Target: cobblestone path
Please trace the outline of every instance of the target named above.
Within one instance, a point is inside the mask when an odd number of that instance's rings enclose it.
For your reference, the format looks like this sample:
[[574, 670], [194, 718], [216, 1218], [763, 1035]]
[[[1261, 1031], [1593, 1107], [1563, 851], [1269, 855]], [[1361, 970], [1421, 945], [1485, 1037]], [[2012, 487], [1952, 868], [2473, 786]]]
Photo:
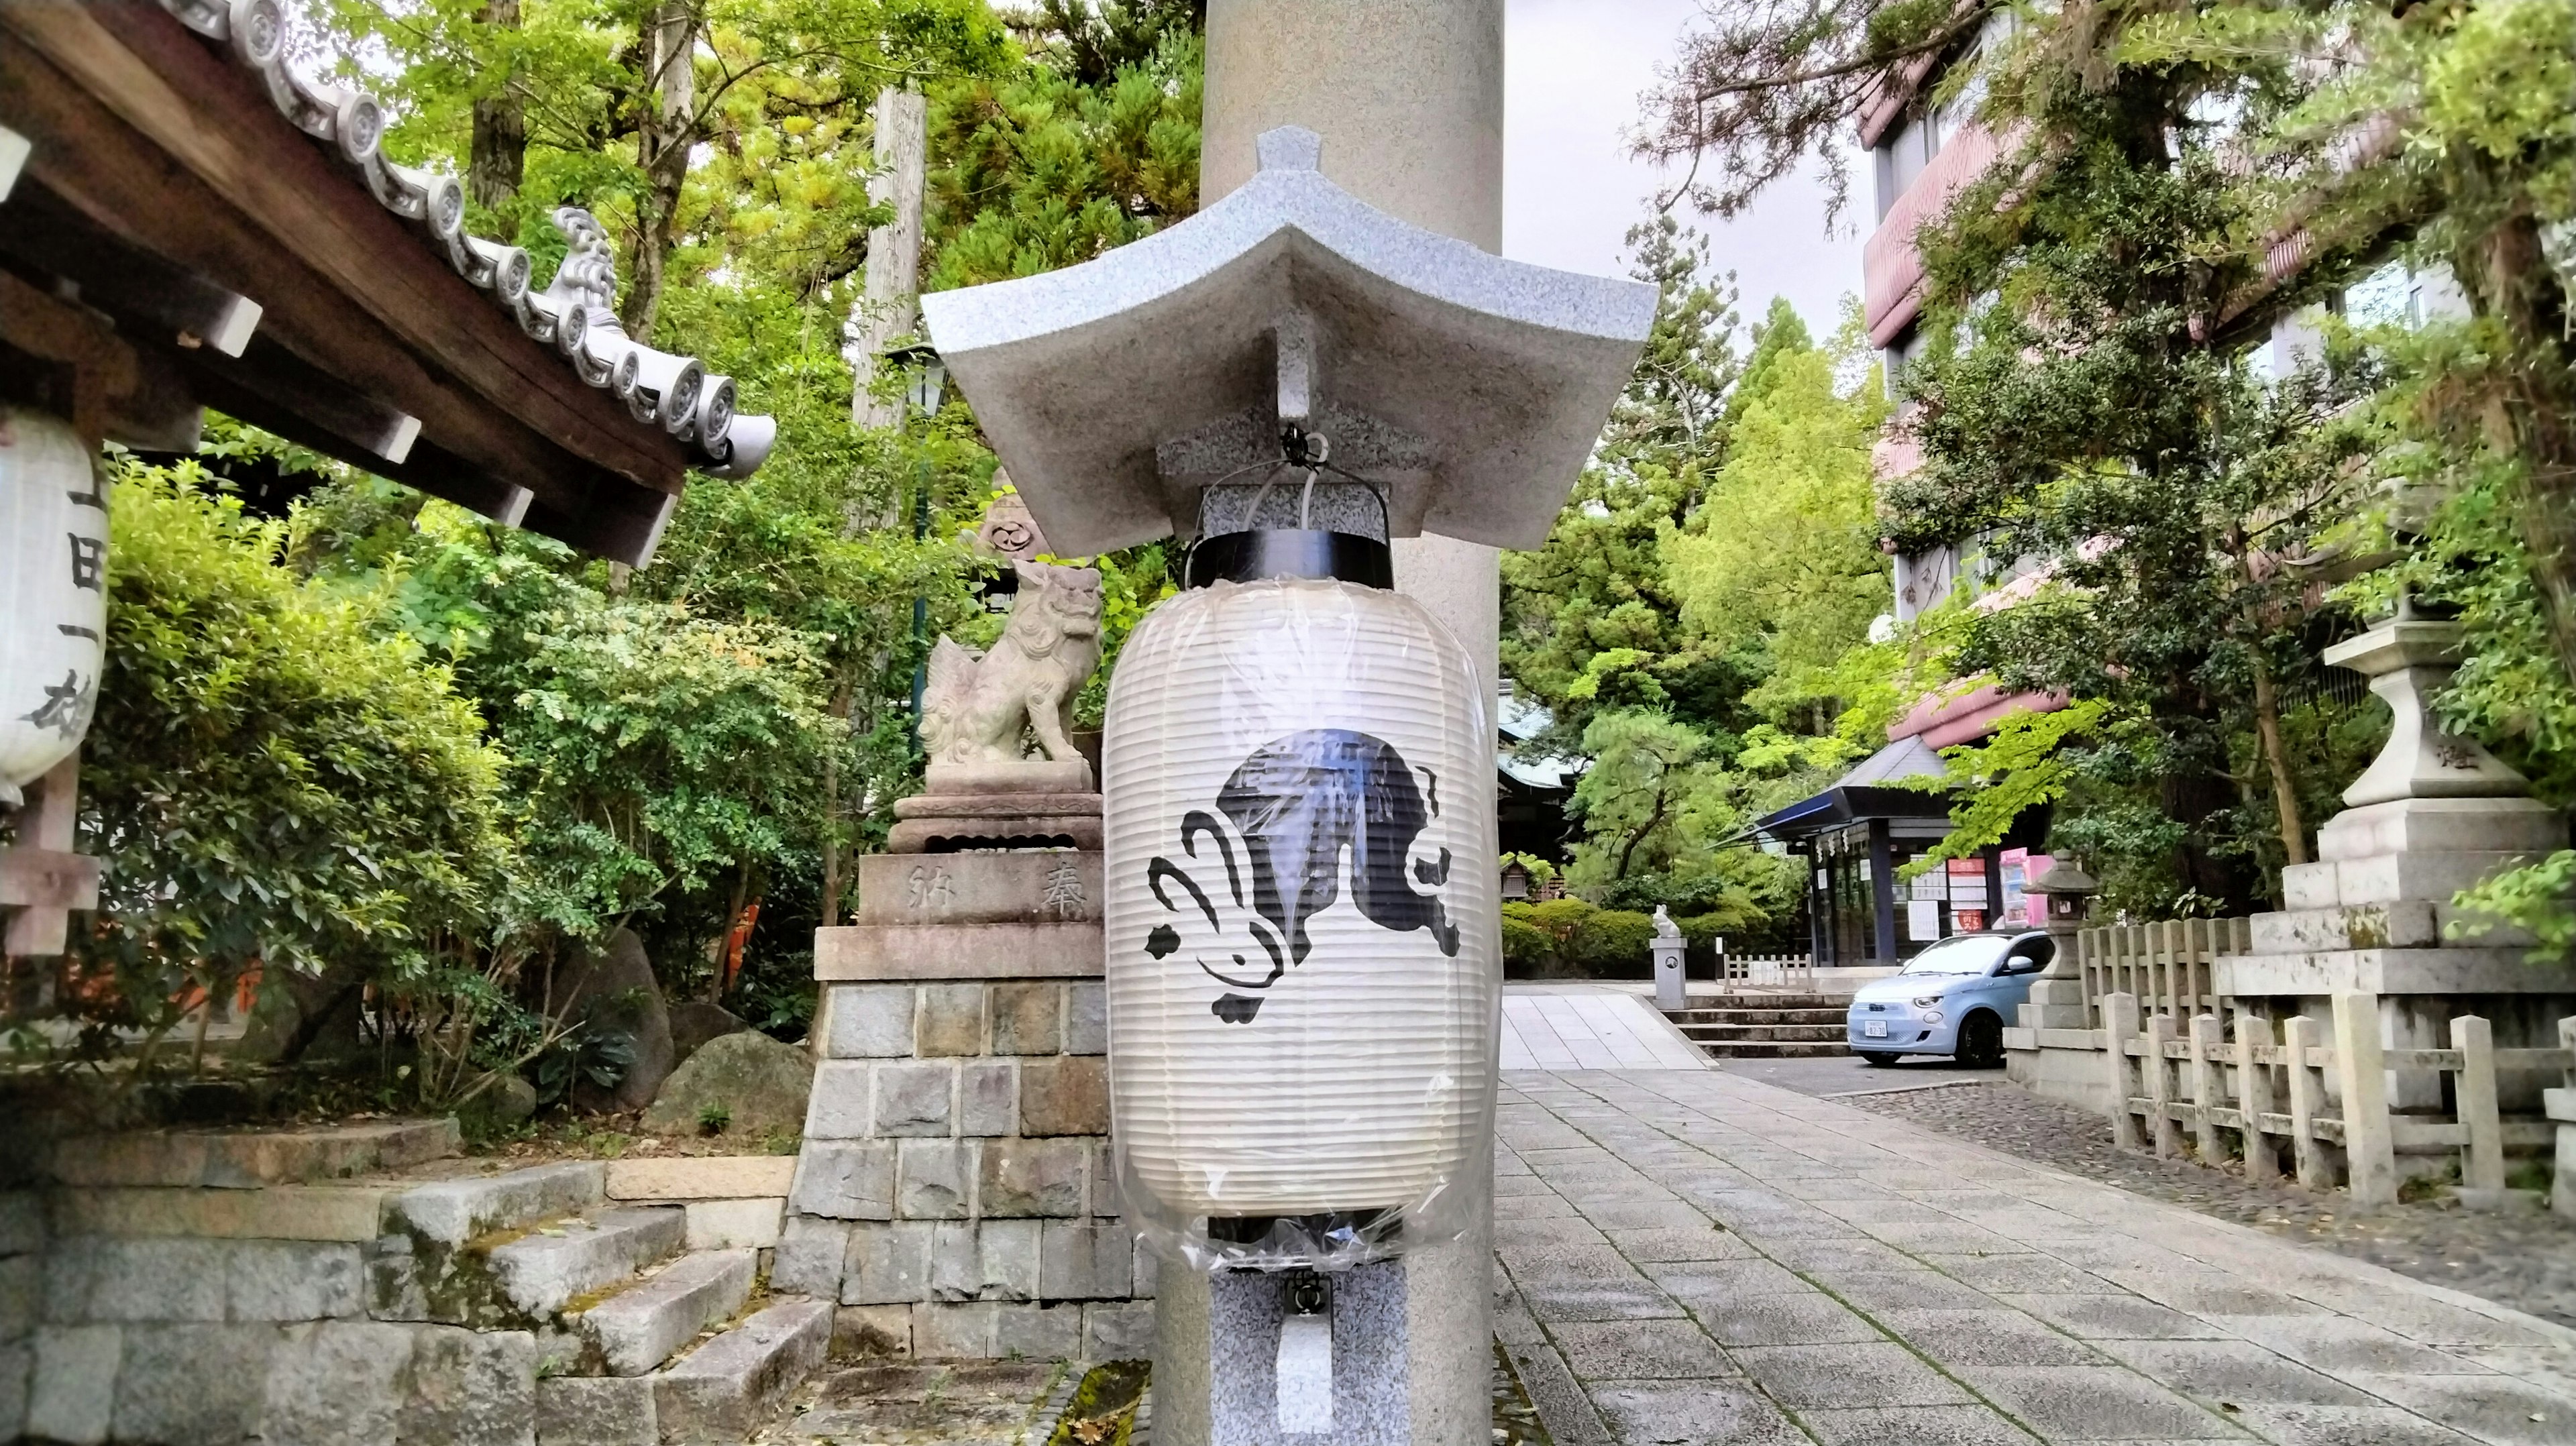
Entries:
[[2430, 1204], [2355, 1211], [2345, 1197], [2253, 1184], [2233, 1173], [2116, 1149], [2103, 1117], [2002, 1082], [1972, 1086], [1846, 1098], [1846, 1102], [1918, 1124], [2300, 1243], [2316, 1245], [2576, 1328], [2576, 1223], [2538, 1212], [2482, 1212]]
[[1808, 1098], [1720, 1072], [1568, 1072], [1507, 1075], [1498, 1163], [1498, 1330], [1558, 1446], [1656, 1446], [1853, 1441], [1919, 1443], [2265, 1440], [2285, 1446], [2568, 1446], [2576, 1441], [2576, 1333], [2451, 1290], [2021, 1160], [1846, 1103]]

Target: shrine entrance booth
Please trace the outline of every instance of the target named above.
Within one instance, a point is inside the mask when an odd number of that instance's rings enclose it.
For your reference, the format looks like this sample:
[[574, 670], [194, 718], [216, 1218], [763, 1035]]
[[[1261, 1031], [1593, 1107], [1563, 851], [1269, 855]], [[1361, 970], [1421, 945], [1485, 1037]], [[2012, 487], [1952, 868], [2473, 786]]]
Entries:
[[1916, 737], [1893, 742], [1822, 792], [1757, 820], [1758, 833], [1810, 864], [1806, 897], [1811, 955], [1817, 967], [1892, 967], [1952, 934], [2020, 926], [2028, 917], [2022, 887], [2031, 850], [2045, 834], [2048, 810], [2044, 805], [2019, 817], [2005, 839], [1964, 858], [1944, 860], [1918, 871], [1908, 869], [1951, 831], [1949, 789], [1929, 785], [1944, 777], [1940, 759]]

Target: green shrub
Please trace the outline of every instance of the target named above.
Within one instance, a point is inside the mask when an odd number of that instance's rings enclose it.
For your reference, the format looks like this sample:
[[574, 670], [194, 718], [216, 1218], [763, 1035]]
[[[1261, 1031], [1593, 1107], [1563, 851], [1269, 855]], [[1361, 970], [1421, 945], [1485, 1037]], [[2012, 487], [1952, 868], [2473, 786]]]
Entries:
[[1557, 941], [1553, 936], [1523, 919], [1512, 915], [1512, 909], [1527, 907], [1520, 905], [1506, 905], [1502, 926], [1502, 951], [1507, 972], [1525, 977], [1549, 974], [1556, 962]]
[[1575, 928], [1568, 950], [1573, 961], [1587, 973], [1597, 977], [1644, 976], [1650, 970], [1650, 943], [1655, 933], [1654, 920], [1646, 914], [1622, 910], [1594, 910]]

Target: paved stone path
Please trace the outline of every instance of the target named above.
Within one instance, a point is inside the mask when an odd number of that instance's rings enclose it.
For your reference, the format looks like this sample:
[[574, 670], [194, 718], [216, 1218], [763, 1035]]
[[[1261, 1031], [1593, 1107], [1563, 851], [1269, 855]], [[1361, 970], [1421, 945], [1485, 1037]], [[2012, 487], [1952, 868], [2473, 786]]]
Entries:
[[1707, 1068], [1707, 1058], [1641, 995], [1591, 984], [1550, 985], [1507, 985], [1503, 1002], [1501, 1064], [1503, 1069], [1665, 1069], [1697, 1071]]
[[2007, 1084], [1990, 1082], [1974, 1087], [1855, 1097], [1847, 1102], [2191, 1209], [2263, 1230], [2280, 1238], [2329, 1249], [2576, 1328], [2576, 1222], [2535, 1211], [2483, 1212], [2425, 1203], [2356, 1211], [2345, 1196], [2254, 1184], [2240, 1174], [2115, 1148], [2105, 1117]]
[[1558, 1446], [1682, 1446], [1798, 1442], [1924, 1443], [2263, 1440], [2286, 1446], [2568, 1446], [2576, 1441], [2576, 1334], [2474, 1298], [2142, 1198], [1835, 1101], [1809, 1098], [1718, 1071], [1594, 1071], [1508, 1075], [1498, 1156], [1498, 1330]]

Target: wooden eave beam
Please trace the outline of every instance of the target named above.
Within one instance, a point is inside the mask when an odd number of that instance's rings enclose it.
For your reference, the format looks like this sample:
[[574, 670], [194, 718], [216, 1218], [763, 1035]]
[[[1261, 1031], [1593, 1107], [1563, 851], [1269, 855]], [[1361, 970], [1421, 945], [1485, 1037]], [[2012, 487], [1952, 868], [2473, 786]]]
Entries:
[[26, 174], [80, 214], [130, 244], [264, 307], [259, 333], [390, 410], [419, 418], [422, 443], [480, 476], [469, 486], [423, 487], [472, 507], [521, 488], [535, 499], [530, 525], [578, 545], [643, 535], [634, 518], [663, 515], [682, 484], [686, 454], [676, 438], [636, 423], [612, 396], [583, 384], [558, 354], [532, 338], [280, 115], [241, 72], [157, 7], [118, 0], [93, 7], [0, 6], [0, 29], [28, 42], [0, 45], [0, 119], [35, 142]]

